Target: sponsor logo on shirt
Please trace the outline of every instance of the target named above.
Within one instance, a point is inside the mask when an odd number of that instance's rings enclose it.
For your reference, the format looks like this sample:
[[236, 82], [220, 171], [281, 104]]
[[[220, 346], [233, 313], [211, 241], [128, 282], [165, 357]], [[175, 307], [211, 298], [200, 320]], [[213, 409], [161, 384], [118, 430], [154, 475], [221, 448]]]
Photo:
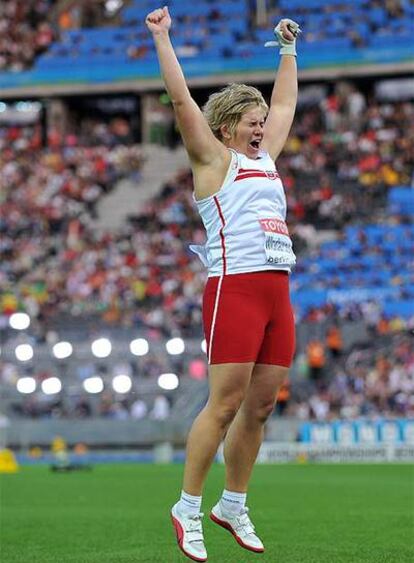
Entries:
[[271, 218], [267, 219], [261, 219], [259, 220], [262, 230], [266, 232], [270, 232], [279, 234], [289, 236], [288, 229], [286, 223], [282, 220], [275, 218]]

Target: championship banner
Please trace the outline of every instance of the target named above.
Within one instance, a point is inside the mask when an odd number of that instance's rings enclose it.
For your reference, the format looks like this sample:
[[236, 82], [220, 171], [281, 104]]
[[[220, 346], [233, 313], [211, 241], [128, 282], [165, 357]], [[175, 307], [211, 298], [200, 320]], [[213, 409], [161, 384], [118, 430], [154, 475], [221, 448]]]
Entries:
[[303, 424], [300, 429], [300, 442], [309, 444], [320, 445], [380, 445], [384, 444], [405, 445], [414, 445], [414, 419], [398, 419], [392, 420], [383, 419], [374, 421], [366, 420], [323, 422], [313, 422]]

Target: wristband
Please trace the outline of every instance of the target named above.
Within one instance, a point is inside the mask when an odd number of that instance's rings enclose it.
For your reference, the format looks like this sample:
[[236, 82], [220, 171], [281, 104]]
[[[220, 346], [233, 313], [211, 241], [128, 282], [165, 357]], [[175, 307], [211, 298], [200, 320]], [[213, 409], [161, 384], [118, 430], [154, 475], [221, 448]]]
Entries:
[[[280, 47], [279, 53], [282, 55], [291, 55], [296, 56], [296, 37], [301, 33], [301, 29], [297, 23], [290, 19], [285, 19], [280, 21], [276, 27], [275, 27], [273, 32], [277, 40], [278, 41], [270, 41], [265, 43], [265, 47]], [[281, 26], [282, 22], [286, 22], [290, 32], [295, 36], [294, 40], [287, 40], [283, 35], [281, 30]]]

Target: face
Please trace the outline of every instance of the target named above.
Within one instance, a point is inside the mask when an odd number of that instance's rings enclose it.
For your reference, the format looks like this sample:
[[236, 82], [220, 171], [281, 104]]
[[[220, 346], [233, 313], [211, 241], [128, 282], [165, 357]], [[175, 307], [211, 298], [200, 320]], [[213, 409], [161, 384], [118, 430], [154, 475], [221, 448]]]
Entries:
[[[245, 155], [249, 158], [254, 159], [258, 158], [260, 147], [263, 137], [263, 132], [266, 113], [259, 107], [254, 107], [243, 114], [239, 122], [233, 135], [227, 133], [228, 137], [224, 137], [224, 143], [229, 147]], [[223, 133], [225, 136], [226, 132], [224, 129]]]

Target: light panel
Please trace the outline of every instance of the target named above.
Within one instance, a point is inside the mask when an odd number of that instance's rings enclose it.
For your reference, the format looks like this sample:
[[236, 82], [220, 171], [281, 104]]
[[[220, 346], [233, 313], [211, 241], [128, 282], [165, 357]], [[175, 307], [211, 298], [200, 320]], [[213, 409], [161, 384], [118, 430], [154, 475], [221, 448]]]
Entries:
[[166, 346], [167, 352], [171, 355], [178, 355], [182, 354], [185, 350], [185, 344], [182, 338], [177, 337], [171, 339], [167, 341]]
[[33, 393], [36, 389], [36, 380], [32, 377], [20, 377], [16, 383], [16, 387], [19, 392], [24, 394], [28, 394]]
[[130, 377], [127, 375], [119, 374], [113, 378], [112, 383], [113, 389], [118, 393], [128, 393], [131, 389], [132, 385], [132, 381]]
[[57, 343], [53, 346], [53, 352], [54, 356], [58, 359], [63, 359], [67, 358], [71, 356], [73, 352], [73, 348], [70, 342], [62, 341]]
[[55, 377], [49, 377], [42, 382], [41, 386], [43, 393], [48, 394], [46, 395], [56, 394], [60, 392], [62, 388], [62, 384], [59, 378]]
[[179, 384], [179, 380], [176, 374], [172, 373], [164, 373], [159, 376], [158, 380], [158, 384], [162, 389], [169, 390], [173, 390], [177, 388]]
[[94, 376], [84, 380], [83, 385], [85, 390], [89, 393], [94, 394], [102, 392], [104, 388], [104, 384], [102, 378], [98, 376]]
[[112, 347], [111, 341], [107, 338], [100, 338], [92, 342], [91, 346], [92, 352], [95, 357], [102, 358], [108, 357], [111, 353]]
[[137, 338], [139, 339], [134, 339], [130, 344], [130, 350], [132, 354], [138, 356], [142, 356], [146, 355], [149, 351], [149, 344], [147, 340], [143, 338]]
[[16, 312], [9, 317], [9, 323], [10, 327], [16, 330], [23, 330], [27, 329], [30, 325], [30, 318], [28, 314], [23, 312]]
[[33, 357], [34, 352], [33, 351], [33, 347], [29, 344], [21, 344], [16, 347], [15, 352], [16, 357], [19, 361], [24, 362], [31, 360]]

